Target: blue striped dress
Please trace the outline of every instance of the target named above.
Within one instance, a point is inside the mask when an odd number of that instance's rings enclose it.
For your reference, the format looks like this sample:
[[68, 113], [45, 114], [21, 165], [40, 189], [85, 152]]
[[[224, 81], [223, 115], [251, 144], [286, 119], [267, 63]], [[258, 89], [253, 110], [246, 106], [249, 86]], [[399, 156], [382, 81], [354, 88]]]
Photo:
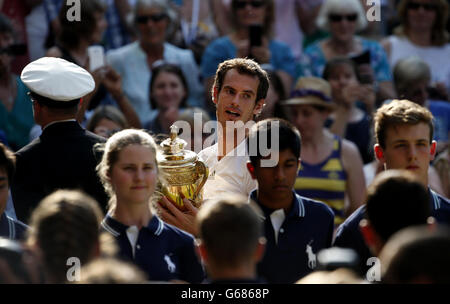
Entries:
[[345, 203], [345, 193], [346, 189], [347, 175], [343, 167], [341, 159], [341, 149], [342, 139], [335, 135], [334, 138], [333, 149], [330, 155], [325, 160], [320, 163], [312, 165], [302, 161], [300, 170], [294, 186], [295, 190], [299, 195], [326, 203], [332, 209], [335, 214], [335, 225], [338, 225], [344, 221], [345, 217], [344, 213]]

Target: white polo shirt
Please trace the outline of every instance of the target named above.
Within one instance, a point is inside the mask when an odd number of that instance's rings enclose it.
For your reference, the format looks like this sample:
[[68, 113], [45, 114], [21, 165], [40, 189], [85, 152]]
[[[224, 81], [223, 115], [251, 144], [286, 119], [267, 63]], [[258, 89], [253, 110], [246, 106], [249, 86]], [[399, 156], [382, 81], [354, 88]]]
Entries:
[[218, 161], [218, 143], [215, 144], [199, 152], [198, 157], [205, 163], [209, 169], [209, 177], [203, 188], [203, 199], [210, 199], [217, 198], [226, 193], [237, 193], [248, 197], [250, 194], [257, 186], [256, 180], [252, 179], [247, 169], [246, 164], [248, 160], [248, 154], [246, 148], [246, 140], [243, 140], [238, 146]]

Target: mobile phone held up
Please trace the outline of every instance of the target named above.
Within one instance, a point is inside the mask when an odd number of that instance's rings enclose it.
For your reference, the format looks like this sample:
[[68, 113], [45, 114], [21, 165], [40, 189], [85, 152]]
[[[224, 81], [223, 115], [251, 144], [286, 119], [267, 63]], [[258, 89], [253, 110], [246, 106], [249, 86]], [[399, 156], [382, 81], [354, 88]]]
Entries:
[[104, 66], [105, 64], [105, 57], [104, 53], [105, 53], [103, 46], [97, 45], [96, 45], [88, 47], [89, 65], [89, 67], [90, 71], [94, 71]]

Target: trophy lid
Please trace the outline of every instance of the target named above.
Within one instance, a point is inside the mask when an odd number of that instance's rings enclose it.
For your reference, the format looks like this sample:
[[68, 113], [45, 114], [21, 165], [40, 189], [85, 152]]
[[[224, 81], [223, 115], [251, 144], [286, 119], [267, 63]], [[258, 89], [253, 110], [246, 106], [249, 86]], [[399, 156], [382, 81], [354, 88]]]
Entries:
[[187, 144], [185, 140], [178, 138], [178, 132], [179, 128], [175, 125], [170, 126], [170, 137], [163, 141], [160, 145], [162, 148], [162, 152], [158, 154], [157, 159], [159, 164], [163, 166], [178, 166], [186, 164], [192, 163], [193, 166], [197, 160], [197, 156], [195, 152], [184, 149]]

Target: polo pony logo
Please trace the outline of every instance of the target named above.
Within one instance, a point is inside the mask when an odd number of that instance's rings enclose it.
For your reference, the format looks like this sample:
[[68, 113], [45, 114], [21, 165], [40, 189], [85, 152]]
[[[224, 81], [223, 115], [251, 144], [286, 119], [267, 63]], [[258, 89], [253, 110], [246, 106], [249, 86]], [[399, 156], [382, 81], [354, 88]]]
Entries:
[[311, 245], [313, 241], [312, 239], [307, 245], [306, 247], [306, 251], [308, 259], [308, 266], [310, 269], [314, 269], [316, 266], [316, 254], [314, 254], [313, 250]]
[[168, 255], [166, 255], [165, 254], [164, 259], [166, 262], [168, 266], [168, 270], [172, 273], [174, 273], [176, 269], [176, 267], [174, 263], [172, 261]]

